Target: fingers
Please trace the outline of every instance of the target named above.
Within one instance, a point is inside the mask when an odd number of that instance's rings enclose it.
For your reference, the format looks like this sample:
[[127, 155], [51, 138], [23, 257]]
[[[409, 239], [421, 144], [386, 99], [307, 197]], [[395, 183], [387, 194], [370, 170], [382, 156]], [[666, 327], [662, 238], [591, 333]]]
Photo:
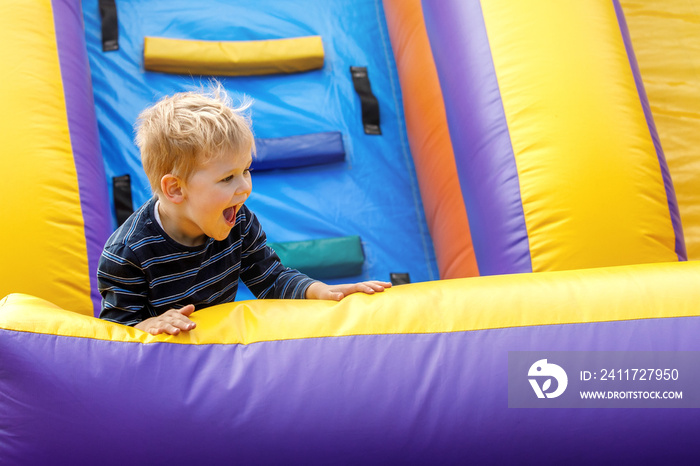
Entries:
[[157, 335], [163, 333], [172, 335], [176, 335], [182, 332], [186, 332], [195, 328], [196, 324], [187, 317], [194, 311], [194, 305], [189, 305], [179, 309], [171, 309], [159, 316], [149, 319], [143, 322], [148, 322], [146, 330], [153, 335]]
[[356, 283], [329, 286], [321, 282], [315, 282], [308, 287], [305, 296], [308, 299], [322, 299], [339, 301], [351, 294], [358, 293], [373, 294], [377, 292], [381, 292], [392, 286], [390, 282], [374, 281], [368, 281]]
[[194, 304], [189, 304], [177, 310], [177, 312], [178, 312], [185, 316], [188, 316], [194, 312], [195, 308]]
[[367, 286], [376, 292], [380, 292], [383, 291], [388, 288], [391, 288], [392, 284], [390, 282], [374, 281], [371, 281], [367, 282], [363, 282], [363, 284]]
[[391, 287], [391, 283], [386, 282], [374, 281], [370, 281], [366, 282], [361, 282], [356, 284], [357, 291], [362, 292], [368, 294], [373, 294], [376, 292], [381, 292], [386, 289]]
[[356, 284], [356, 292], [361, 292], [367, 294], [373, 294], [375, 293], [375, 289], [369, 285], [365, 283], [360, 283]]
[[[356, 293], [373, 294], [377, 292], [381, 292], [391, 287], [391, 283], [378, 281], [368, 281], [366, 282], [361, 282], [353, 284], [343, 285], [339, 286], [341, 293], [339, 300], [350, 294]], [[337, 290], [331, 290], [336, 292]]]

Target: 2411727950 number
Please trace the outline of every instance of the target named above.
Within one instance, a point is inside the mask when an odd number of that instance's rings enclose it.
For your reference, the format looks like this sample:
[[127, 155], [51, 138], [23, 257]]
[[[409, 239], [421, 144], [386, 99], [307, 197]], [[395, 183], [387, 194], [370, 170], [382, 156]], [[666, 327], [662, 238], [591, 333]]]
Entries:
[[600, 369], [600, 380], [646, 381], [659, 381], [678, 380], [679, 374], [678, 369], [641, 369], [633, 368], [631, 369]]

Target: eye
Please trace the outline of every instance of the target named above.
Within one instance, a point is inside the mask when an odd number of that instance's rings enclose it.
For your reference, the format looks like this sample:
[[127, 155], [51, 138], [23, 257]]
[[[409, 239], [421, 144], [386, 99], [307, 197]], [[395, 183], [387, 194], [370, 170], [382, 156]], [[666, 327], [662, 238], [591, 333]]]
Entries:
[[253, 168], [250, 167], [244, 170], [244, 174], [248, 175], [249, 174], [253, 171]]
[[221, 180], [223, 182], [228, 182], [232, 180], [233, 179], [233, 175], [230, 175]]

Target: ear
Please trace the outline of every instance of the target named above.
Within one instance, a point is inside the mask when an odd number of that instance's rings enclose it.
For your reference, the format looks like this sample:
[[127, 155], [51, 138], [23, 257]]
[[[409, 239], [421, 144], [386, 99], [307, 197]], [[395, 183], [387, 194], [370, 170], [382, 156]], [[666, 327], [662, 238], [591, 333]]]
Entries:
[[180, 178], [174, 175], [170, 174], [165, 174], [161, 179], [161, 190], [166, 198], [171, 202], [177, 204], [181, 203], [184, 199], [183, 184]]

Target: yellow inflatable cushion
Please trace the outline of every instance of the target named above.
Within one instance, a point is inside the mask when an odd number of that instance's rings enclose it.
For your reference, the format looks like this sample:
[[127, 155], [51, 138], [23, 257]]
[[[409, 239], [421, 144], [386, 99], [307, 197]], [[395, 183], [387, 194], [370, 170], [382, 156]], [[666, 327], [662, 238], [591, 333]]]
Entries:
[[286, 39], [247, 41], [204, 41], [173, 39], [154, 37], [144, 37], [144, 65], [146, 70], [170, 73], [186, 74], [240, 76], [299, 72], [322, 68], [324, 61], [324, 52], [320, 35]]
[[0, 333], [4, 330], [116, 341], [148, 343], [165, 342], [181, 344], [249, 344], [266, 341], [363, 335], [442, 333], [519, 327], [698, 316], [700, 312], [700, 262], [675, 262], [565, 271], [488, 276], [417, 283], [394, 287], [376, 295], [352, 294], [339, 302], [314, 300], [255, 300], [223, 304], [194, 312], [190, 318], [198, 325], [194, 330], [176, 336], [162, 335], [154, 336], [136, 329], [64, 310], [44, 300], [27, 295], [11, 294], [0, 301]]

